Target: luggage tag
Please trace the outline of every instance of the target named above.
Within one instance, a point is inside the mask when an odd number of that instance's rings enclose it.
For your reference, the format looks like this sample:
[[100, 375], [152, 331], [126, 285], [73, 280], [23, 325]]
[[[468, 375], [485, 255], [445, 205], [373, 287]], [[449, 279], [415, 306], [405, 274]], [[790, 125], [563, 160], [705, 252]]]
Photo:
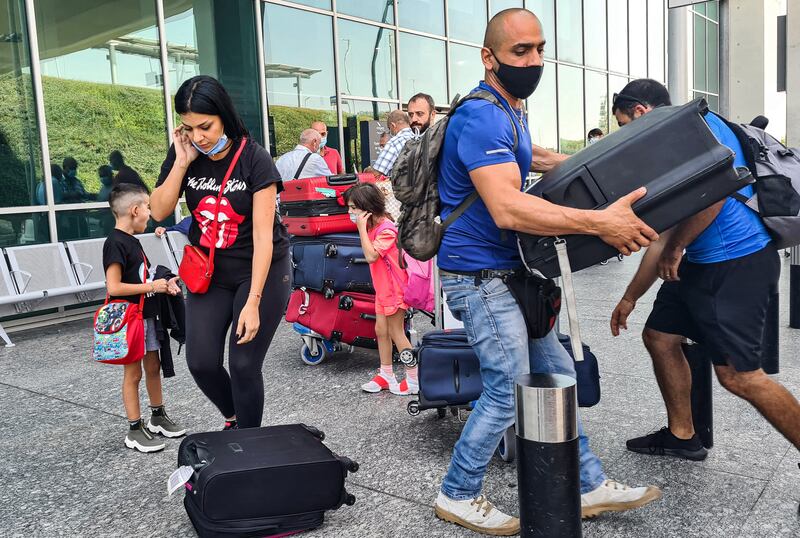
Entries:
[[326, 198], [337, 198], [337, 191], [334, 189], [322, 187], [318, 187], [314, 190]]
[[554, 244], [556, 251], [564, 289], [570, 330], [570, 339], [573, 351], [573, 357], [576, 362], [584, 360], [583, 350], [577, 313], [577, 309], [570, 263], [567, 253], [567, 245], [565, 240], [561, 238], [556, 238]]
[[175, 470], [170, 476], [168, 480], [168, 496], [170, 496], [176, 491], [185, 485], [190, 480], [193, 475], [194, 471], [193, 467], [186, 465], [184, 465]]

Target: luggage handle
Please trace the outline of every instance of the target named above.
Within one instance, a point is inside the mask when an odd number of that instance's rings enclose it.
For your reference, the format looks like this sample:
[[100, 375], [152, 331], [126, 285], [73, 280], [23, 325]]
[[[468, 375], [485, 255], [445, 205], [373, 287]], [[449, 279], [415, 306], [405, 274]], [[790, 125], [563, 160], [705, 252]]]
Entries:
[[[609, 202], [602, 192], [586, 167], [583, 167], [582, 172], [570, 182], [555, 189], [550, 194], [543, 194], [542, 197], [547, 200], [556, 203], [566, 198], [566, 193], [569, 191], [583, 190], [592, 199], [593, 207], [579, 207], [579, 209], [594, 209]], [[579, 186], [584, 187], [581, 190]], [[572, 193], [577, 195], [577, 192]]]
[[351, 260], [353, 264], [367, 264], [369, 263], [367, 259], [365, 258], [352, 258]]
[[183, 450], [186, 455], [189, 465], [197, 472], [201, 471], [204, 467], [214, 462], [214, 457], [208, 449], [206, 443], [200, 440], [191, 440], [186, 443]]
[[460, 365], [458, 360], [454, 360], [453, 365], [454, 385], [456, 393], [460, 393]]
[[377, 318], [376, 315], [372, 315], [364, 313], [361, 313], [360, 316], [363, 319], [372, 321], [376, 321]]
[[330, 185], [347, 185], [354, 184], [358, 183], [358, 176], [355, 174], [341, 174], [337, 175], [327, 176], [327, 183]]

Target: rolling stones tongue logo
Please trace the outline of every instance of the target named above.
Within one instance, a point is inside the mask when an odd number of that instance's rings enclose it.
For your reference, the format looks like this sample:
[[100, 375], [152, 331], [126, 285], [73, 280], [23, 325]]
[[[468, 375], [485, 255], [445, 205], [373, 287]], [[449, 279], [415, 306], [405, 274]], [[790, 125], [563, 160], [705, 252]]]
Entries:
[[208, 195], [201, 200], [193, 213], [194, 217], [200, 228], [201, 232], [200, 245], [210, 249], [213, 240], [218, 248], [227, 248], [235, 242], [239, 232], [238, 225], [244, 221], [244, 217], [234, 211], [228, 199], [224, 197], [221, 198], [218, 216], [218, 229], [216, 238], [212, 238], [213, 221], [217, 203], [216, 196]]

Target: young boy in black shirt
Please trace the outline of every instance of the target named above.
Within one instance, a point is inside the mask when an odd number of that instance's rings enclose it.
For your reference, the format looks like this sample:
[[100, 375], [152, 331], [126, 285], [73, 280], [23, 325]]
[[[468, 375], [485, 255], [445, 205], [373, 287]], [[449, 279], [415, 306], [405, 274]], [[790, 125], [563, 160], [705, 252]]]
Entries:
[[[144, 452], [155, 452], [163, 449], [165, 445], [162, 440], [154, 438], [153, 433], [159, 433], [167, 437], [180, 437], [186, 433], [186, 429], [179, 426], [167, 416], [163, 405], [159, 355], [160, 345], [156, 336], [155, 323], [157, 304], [153, 295], [159, 293], [178, 294], [177, 277], [170, 279], [149, 280], [149, 269], [147, 260], [140, 242], [133, 234], [145, 231], [150, 216], [149, 195], [140, 185], [122, 183], [113, 188], [109, 196], [109, 203], [117, 224], [103, 245], [103, 260], [108, 292], [112, 299], [121, 299], [138, 304], [143, 293], [147, 294], [144, 303], [143, 313], [145, 329], [145, 355], [143, 360], [124, 365], [122, 396], [130, 427], [124, 442], [126, 447]], [[146, 387], [150, 402], [151, 417], [145, 426], [141, 418], [139, 395], [139, 385], [142, 375], [142, 365], [145, 371]]]

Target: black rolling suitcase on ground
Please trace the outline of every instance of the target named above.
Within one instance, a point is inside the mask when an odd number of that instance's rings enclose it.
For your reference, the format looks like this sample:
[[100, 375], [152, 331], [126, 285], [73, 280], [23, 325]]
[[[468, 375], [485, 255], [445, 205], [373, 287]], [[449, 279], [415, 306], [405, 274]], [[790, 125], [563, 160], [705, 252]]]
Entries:
[[[732, 168], [734, 156], [729, 148], [719, 144], [703, 119], [708, 107], [703, 99], [699, 99], [682, 106], [660, 107], [589, 146], [548, 173], [527, 191], [556, 204], [583, 209], [601, 209], [643, 185], [649, 190], [633, 207], [637, 215], [658, 232], [662, 232], [731, 194], [751, 181], [749, 174]], [[526, 266], [540, 270], [547, 278], [560, 275], [553, 238], [519, 234], [520, 250]], [[571, 268], [575, 271], [591, 266], [615, 256], [617, 252], [596, 236], [565, 236]]]
[[312, 237], [295, 236], [291, 237], [293, 268], [293, 287], [298, 288], [303, 287], [324, 293], [328, 297], [332, 297], [335, 292], [360, 292], [374, 294], [369, 265], [364, 255], [358, 233], [344, 233]]
[[320, 431], [300, 424], [192, 434], [185, 438], [179, 447], [178, 464], [191, 466], [196, 470], [186, 485], [185, 508], [200, 538], [265, 537], [315, 528], [323, 524], [324, 511], [337, 509], [343, 504], [352, 505], [356, 499], [345, 491], [345, 478], [348, 471], [355, 472], [359, 466], [350, 460], [336, 456], [322, 442], [324, 436]]
[[420, 347], [415, 351], [418, 365], [419, 391], [418, 399], [408, 403], [408, 413], [415, 416], [422, 410], [435, 408], [442, 409], [449, 407], [465, 406], [478, 399], [483, 389], [478, 359], [468, 342], [464, 329], [455, 329], [451, 330], [434, 330], [424, 335]]

